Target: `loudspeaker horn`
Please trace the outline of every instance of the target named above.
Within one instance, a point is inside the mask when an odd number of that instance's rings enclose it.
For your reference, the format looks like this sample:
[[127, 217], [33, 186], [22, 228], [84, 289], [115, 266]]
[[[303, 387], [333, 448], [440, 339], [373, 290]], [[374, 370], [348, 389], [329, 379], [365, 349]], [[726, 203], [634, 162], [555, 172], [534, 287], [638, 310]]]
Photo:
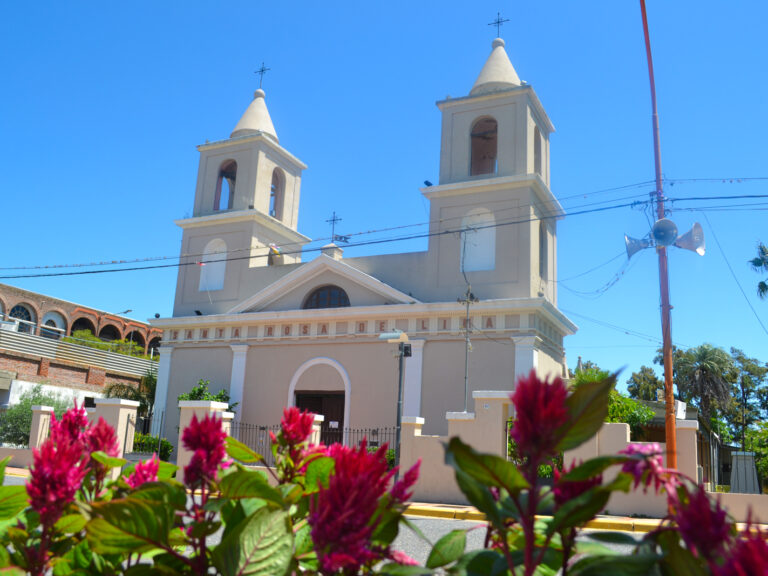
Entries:
[[626, 250], [628, 259], [630, 259], [633, 255], [641, 250], [650, 247], [651, 243], [647, 238], [639, 239], [632, 238], [625, 234], [624, 239], [625, 237]]
[[705, 254], [705, 241], [702, 227], [700, 223], [696, 222], [690, 230], [675, 241], [674, 245], [680, 248], [693, 251], [702, 256]]

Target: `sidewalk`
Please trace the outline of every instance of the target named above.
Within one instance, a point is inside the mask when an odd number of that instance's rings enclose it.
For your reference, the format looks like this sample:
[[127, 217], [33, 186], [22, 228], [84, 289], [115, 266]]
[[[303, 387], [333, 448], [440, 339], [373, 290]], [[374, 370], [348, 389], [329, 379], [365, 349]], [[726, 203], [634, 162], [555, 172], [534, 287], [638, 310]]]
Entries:
[[[471, 506], [421, 503], [412, 503], [407, 506], [406, 515], [462, 520], [469, 520], [482, 522], [486, 520], [485, 516], [475, 508]], [[647, 533], [656, 529], [661, 524], [661, 519], [624, 517], [618, 516], [599, 516], [583, 525], [585, 529], [596, 530], [604, 530], [641, 533]], [[737, 528], [740, 532], [746, 530], [747, 525], [743, 523], [736, 523]], [[768, 531], [768, 524], [758, 525], [761, 530]]]
[[29, 476], [29, 469], [25, 468], [20, 468], [7, 466], [5, 470], [5, 475], [10, 476], [21, 477], [25, 477]]

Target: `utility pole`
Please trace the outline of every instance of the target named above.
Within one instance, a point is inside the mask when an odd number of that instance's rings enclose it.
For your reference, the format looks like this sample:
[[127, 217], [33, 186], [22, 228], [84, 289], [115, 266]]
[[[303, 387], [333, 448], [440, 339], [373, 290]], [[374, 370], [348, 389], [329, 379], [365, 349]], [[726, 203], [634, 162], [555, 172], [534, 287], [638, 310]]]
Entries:
[[478, 302], [478, 300], [471, 291], [471, 285], [467, 283], [467, 289], [463, 299], [459, 298], [457, 302], [465, 304], [466, 309], [465, 322], [465, 362], [464, 385], [464, 412], [468, 412], [468, 388], [469, 372], [468, 359], [471, 346], [470, 337], [470, 304]]
[[[657, 245], [661, 302], [661, 316], [663, 340], [662, 356], [663, 360], [665, 389], [665, 427], [667, 458], [667, 469], [677, 469], [676, 427], [674, 405], [673, 370], [673, 359], [672, 348], [669, 291], [668, 262], [666, 246]], [[655, 175], [656, 189], [654, 194], [657, 205], [657, 215], [659, 220], [665, 218], [664, 198], [662, 184], [662, 180], [658, 117], [654, 75], [646, 11], [645, 0], [640, 0], [651, 92], [653, 137], [654, 143]]]

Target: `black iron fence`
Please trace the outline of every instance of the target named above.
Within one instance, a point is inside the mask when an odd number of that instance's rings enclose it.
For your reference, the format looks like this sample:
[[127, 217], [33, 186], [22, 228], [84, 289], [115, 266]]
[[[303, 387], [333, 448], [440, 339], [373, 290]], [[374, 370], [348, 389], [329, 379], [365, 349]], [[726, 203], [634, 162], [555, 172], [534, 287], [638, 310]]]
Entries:
[[[377, 449], [385, 444], [388, 445], [389, 450], [394, 450], [396, 441], [396, 427], [360, 428], [333, 428], [322, 426], [321, 431], [321, 443], [327, 445], [339, 443], [351, 446], [359, 446], [365, 438], [368, 449]], [[274, 462], [271, 449], [272, 445], [270, 432], [277, 434], [280, 429], [280, 425], [260, 425], [234, 421], [231, 426], [230, 435], [264, 457], [264, 465], [273, 466]]]
[[276, 434], [280, 429], [280, 425], [273, 425], [269, 426], [252, 424], [238, 421], [231, 422], [230, 436], [243, 443], [256, 452], [264, 457], [264, 464], [268, 466], [273, 466], [275, 464], [271, 449], [272, 444], [270, 436], [270, 432]]

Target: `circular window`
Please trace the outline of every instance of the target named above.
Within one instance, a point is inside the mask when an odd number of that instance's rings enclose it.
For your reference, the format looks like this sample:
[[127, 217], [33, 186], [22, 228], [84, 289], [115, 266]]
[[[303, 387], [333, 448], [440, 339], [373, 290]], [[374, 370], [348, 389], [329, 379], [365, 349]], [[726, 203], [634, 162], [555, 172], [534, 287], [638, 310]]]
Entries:
[[20, 320], [18, 332], [25, 332], [27, 333], [32, 332], [34, 321], [33, 313], [25, 306], [21, 305], [16, 305], [11, 310], [8, 317]]

